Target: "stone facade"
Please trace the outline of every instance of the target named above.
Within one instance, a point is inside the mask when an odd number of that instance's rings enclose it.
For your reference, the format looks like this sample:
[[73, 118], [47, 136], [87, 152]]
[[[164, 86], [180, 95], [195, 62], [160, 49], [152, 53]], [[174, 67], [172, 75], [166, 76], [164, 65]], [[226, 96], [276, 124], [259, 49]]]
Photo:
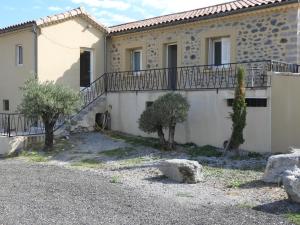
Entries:
[[156, 68], [160, 68], [165, 66], [164, 59], [164, 45], [170, 43], [177, 43], [178, 47], [178, 66], [202, 65], [207, 63], [207, 49], [206, 38], [219, 37], [225, 35], [231, 37], [231, 62], [269, 59], [286, 62], [300, 64], [300, 37], [296, 36], [300, 29], [300, 16], [299, 9], [295, 8], [283, 9], [283, 8], [276, 11], [267, 11], [236, 17], [225, 17], [220, 19], [203, 21], [196, 22], [139, 32], [132, 33], [111, 37], [109, 51], [109, 71], [120, 71], [129, 69], [126, 59], [126, 49], [135, 48], [141, 48], [143, 52], [143, 69]]

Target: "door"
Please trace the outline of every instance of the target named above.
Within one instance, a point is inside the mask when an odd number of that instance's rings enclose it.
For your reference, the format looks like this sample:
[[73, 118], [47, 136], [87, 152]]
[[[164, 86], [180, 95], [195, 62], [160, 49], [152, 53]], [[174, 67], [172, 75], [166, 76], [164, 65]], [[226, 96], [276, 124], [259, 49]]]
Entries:
[[169, 85], [169, 89], [176, 90], [177, 82], [177, 46], [176, 44], [172, 44], [167, 46], [167, 61], [168, 73]]
[[82, 50], [80, 56], [80, 86], [81, 88], [85, 88], [90, 87], [91, 82], [92, 68], [92, 61], [91, 63], [92, 58], [91, 51], [86, 50]]

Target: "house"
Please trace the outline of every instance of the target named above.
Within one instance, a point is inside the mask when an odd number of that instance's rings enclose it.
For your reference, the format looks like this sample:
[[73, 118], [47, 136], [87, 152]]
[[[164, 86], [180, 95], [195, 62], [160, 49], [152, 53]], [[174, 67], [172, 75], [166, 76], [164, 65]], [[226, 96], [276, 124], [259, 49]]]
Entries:
[[112, 129], [138, 135], [146, 135], [138, 129], [137, 121], [144, 108], [167, 91], [176, 91], [186, 96], [191, 104], [191, 108], [187, 122], [177, 126], [176, 141], [182, 143], [193, 142], [199, 145], [208, 144], [221, 147], [230, 135], [231, 123], [228, 117], [231, 107], [234, 91], [236, 70], [239, 65], [246, 69], [247, 102], [248, 110], [244, 149], [260, 152], [284, 152], [291, 146], [299, 147], [300, 122], [300, 107], [296, 104], [299, 94], [300, 76], [300, 5], [298, 0], [238, 0], [229, 3], [127, 23], [107, 28], [88, 15], [82, 8], [76, 9], [40, 20], [28, 22], [0, 30], [0, 52], [6, 52], [0, 55], [1, 70], [0, 75], [0, 98], [3, 102], [3, 112], [8, 113], [14, 112], [21, 99], [22, 94], [18, 88], [34, 73], [41, 81], [50, 80], [68, 85], [82, 93], [85, 102], [84, 108], [96, 105], [99, 97], [105, 98], [106, 105], [111, 105]]

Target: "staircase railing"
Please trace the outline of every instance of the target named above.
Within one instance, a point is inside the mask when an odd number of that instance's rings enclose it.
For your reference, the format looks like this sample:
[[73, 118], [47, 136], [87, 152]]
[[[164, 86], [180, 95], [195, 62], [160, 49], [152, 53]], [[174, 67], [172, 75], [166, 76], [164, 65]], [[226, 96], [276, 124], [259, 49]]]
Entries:
[[[103, 95], [109, 92], [140, 91], [171, 90], [188, 90], [211, 89], [232, 89], [237, 85], [236, 76], [238, 67], [244, 67], [246, 74], [246, 88], [263, 88], [271, 86], [271, 80], [267, 72], [279, 72], [300, 73], [300, 65], [285, 63], [269, 60], [263, 61], [255, 61], [249, 62], [231, 63], [219, 65], [211, 65], [189, 66], [172, 68], [152, 69], [137, 71], [128, 71], [105, 73], [90, 84], [90, 86], [80, 91], [80, 95], [82, 100], [82, 105], [78, 113], [90, 105]], [[31, 136], [44, 134], [45, 130], [41, 119], [34, 118], [29, 119], [22, 114], [15, 113], [11, 114], [2, 113], [0, 116], [0, 136], [6, 136], [10, 137], [17, 136]], [[56, 125], [56, 129], [60, 128], [68, 118], [64, 117], [59, 119]]]
[[80, 108], [84, 109], [85, 108], [94, 102], [94, 101], [107, 92], [106, 84], [105, 80], [106, 76], [106, 74], [104, 74], [98, 78], [90, 84], [90, 86], [85, 88], [80, 91], [80, 95], [82, 100], [82, 107]]

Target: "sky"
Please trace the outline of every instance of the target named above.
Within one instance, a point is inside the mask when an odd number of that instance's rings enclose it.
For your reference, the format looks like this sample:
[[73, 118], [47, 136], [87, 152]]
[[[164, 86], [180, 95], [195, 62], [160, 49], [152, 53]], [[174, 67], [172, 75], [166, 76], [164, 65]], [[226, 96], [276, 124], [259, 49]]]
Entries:
[[184, 11], [222, 3], [231, 1], [229, 0], [0, 0], [0, 28], [31, 20], [39, 19], [39, 18], [59, 13], [82, 6], [101, 23], [107, 26], [117, 25], [119, 24], [166, 14]]

